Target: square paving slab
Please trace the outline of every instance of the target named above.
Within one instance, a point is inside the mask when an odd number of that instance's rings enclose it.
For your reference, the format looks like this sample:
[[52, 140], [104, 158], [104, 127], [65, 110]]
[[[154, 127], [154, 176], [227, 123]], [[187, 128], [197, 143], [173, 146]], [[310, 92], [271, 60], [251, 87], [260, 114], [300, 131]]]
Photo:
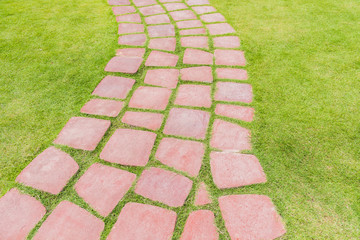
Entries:
[[212, 103], [211, 98], [211, 86], [203, 85], [198, 85], [184, 84], [179, 86], [176, 98], [174, 103], [177, 105], [190, 106], [199, 107], [203, 107], [210, 108]]
[[165, 87], [171, 89], [177, 88], [176, 87], [178, 82], [179, 74], [179, 70], [177, 69], [154, 69], [152, 70], [148, 70], [145, 77], [144, 82], [148, 84]]
[[161, 127], [164, 116], [163, 115], [158, 113], [144, 112], [135, 112], [127, 111], [124, 115], [122, 119], [122, 122], [133, 126], [142, 127], [153, 130], [157, 130]]
[[150, 5], [157, 4], [156, 0], [133, 0], [133, 4], [134, 2], [135, 6], [139, 7], [140, 6], [145, 6]]
[[157, 24], [170, 23], [170, 20], [167, 14], [160, 14], [162, 15], [157, 15], [146, 17], [145, 20], [146, 24], [150, 25], [153, 24]]
[[116, 51], [116, 55], [118, 56], [133, 57], [137, 57], [142, 58], [144, 56], [145, 52], [145, 48], [122, 48], [124, 49], [119, 49]]
[[120, 112], [124, 105], [124, 103], [120, 101], [111, 100], [99, 99], [92, 99], [84, 105], [80, 111], [80, 112], [88, 114], [97, 115], [99, 115], [111, 117], [116, 117]]
[[188, 21], [184, 21], [176, 22], [177, 27], [180, 29], [189, 28], [193, 28], [202, 27], [203, 25], [201, 21], [199, 20], [186, 20]]
[[189, 7], [183, 3], [166, 3], [165, 5], [164, 3], [164, 7], [168, 10], [166, 11], [173, 11], [177, 10], [186, 9]]
[[246, 65], [246, 61], [244, 56], [244, 52], [243, 51], [235, 50], [226, 50], [216, 49], [214, 54], [215, 58], [215, 64], [218, 65], [237, 66], [244, 66]]
[[202, 36], [191, 36], [189, 37], [182, 37], [181, 39], [181, 43], [182, 47], [183, 47], [202, 48], [207, 49], [209, 48], [208, 43], [208, 37]]
[[184, 68], [180, 70], [181, 80], [190, 81], [201, 82], [205, 82], [209, 83], [213, 82], [213, 78], [212, 71], [211, 67], [203, 66], [201, 67], [196, 67]]
[[220, 101], [234, 102], [238, 102], [251, 103], [253, 94], [252, 93], [252, 86], [248, 84], [244, 84], [231, 82], [217, 82], [216, 86], [217, 88], [215, 95], [215, 100]]
[[210, 6], [195, 6], [191, 8], [198, 14], [203, 14], [207, 13], [216, 12], [216, 9], [214, 7]]
[[115, 55], [108, 63], [105, 68], [105, 71], [110, 72], [116, 72], [133, 74], [137, 72], [143, 61], [143, 58], [136, 57], [116, 56]]
[[171, 37], [175, 36], [175, 30], [173, 25], [169, 24], [170, 25], [156, 25], [148, 26], [148, 33], [151, 38], [158, 37]]
[[134, 7], [132, 6], [117, 6], [112, 8], [114, 15], [118, 15], [130, 13], [135, 13], [136, 11]]
[[155, 110], [165, 110], [169, 101], [172, 92], [170, 89], [155, 87], [140, 86], [140, 87], [136, 89], [129, 103], [129, 107], [134, 108], [150, 109]]
[[122, 45], [139, 46], [144, 46], [147, 38], [145, 34], [129, 34], [131, 35], [126, 35], [120, 36], [118, 40], [118, 44]]
[[238, 106], [234, 105], [218, 104], [216, 106], [215, 113], [218, 115], [236, 119], [248, 122], [250, 122], [253, 120], [254, 114], [254, 109], [250, 107]]
[[118, 29], [118, 34], [122, 34], [137, 33], [143, 33], [144, 31], [144, 26], [143, 24], [129, 23], [120, 23]]
[[159, 5], [152, 5], [154, 6], [143, 7], [138, 10], [145, 16], [153, 15], [158, 14], [165, 13], [165, 10]]
[[146, 61], [145, 66], [164, 66], [175, 67], [177, 64], [179, 56], [173, 54], [157, 51], [152, 51]]
[[97, 96], [111, 98], [125, 99], [135, 82], [135, 80], [130, 78], [119, 77], [115, 76], [106, 76], [98, 85], [95, 89], [92, 94]]
[[210, 35], [220, 35], [232, 33], [235, 33], [235, 30], [227, 23], [218, 23], [214, 24], [208, 24], [207, 27], [209, 31]]
[[213, 54], [208, 52], [196, 49], [192, 49], [188, 48], [189, 49], [186, 49], [184, 54], [183, 61], [184, 64], [189, 64], [208, 65], [212, 65], [213, 63]]
[[143, 22], [141, 20], [141, 18], [139, 14], [128, 14], [126, 15], [121, 15], [116, 17], [116, 21], [119, 22], [126, 22], [139, 23]]
[[236, 48], [240, 47], [240, 41], [238, 37], [236, 36], [226, 36], [222, 37], [217, 37], [213, 38], [214, 47], [219, 48]]
[[189, 35], [204, 35], [206, 34], [206, 30], [203, 28], [197, 28], [193, 29], [188, 29], [180, 30], [180, 35], [186, 36]]
[[192, 239], [201, 240], [217, 240], [219, 237], [216, 226], [215, 225], [215, 218], [213, 213], [209, 210], [198, 210], [190, 213], [189, 217], [187, 218], [185, 226], [182, 234], [180, 240], [188, 240]]
[[174, 38], [157, 38], [155, 39], [150, 39], [150, 42], [148, 47], [151, 49], [155, 49], [169, 51], [175, 51], [176, 47], [176, 39]]
[[226, 20], [224, 16], [222, 14], [218, 13], [210, 13], [212, 14], [207, 14], [200, 16], [200, 19], [206, 23], [222, 22], [226, 22]]
[[184, 11], [180, 11], [170, 12], [170, 14], [174, 21], [188, 20], [197, 19], [197, 16], [190, 10], [182, 10]]
[[217, 78], [220, 79], [225, 79], [242, 80], [247, 80], [248, 78], [247, 71], [243, 69], [227, 68], [217, 68], [216, 70]]

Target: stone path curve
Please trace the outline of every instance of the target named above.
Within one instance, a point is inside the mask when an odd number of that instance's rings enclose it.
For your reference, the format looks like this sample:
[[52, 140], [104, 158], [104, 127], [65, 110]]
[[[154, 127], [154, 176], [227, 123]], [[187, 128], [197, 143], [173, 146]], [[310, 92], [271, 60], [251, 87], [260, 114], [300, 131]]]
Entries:
[[[270, 199], [263, 195], [223, 195], [216, 199], [211, 189], [228, 189], [266, 182], [266, 177], [258, 160], [254, 155], [241, 153], [251, 150], [250, 131], [245, 123], [253, 121], [254, 109], [250, 107], [253, 98], [252, 87], [247, 82], [246, 61], [235, 31], [207, 0], [131, 0], [108, 0], [119, 26], [118, 31], [120, 48], [105, 67], [105, 71], [110, 73], [94, 89], [92, 99], [83, 106], [78, 117], [71, 118], [54, 141], [55, 146], [51, 146], [39, 155], [21, 172], [16, 181], [24, 186], [57, 196], [79, 171], [79, 164], [60, 145], [85, 151], [94, 151], [101, 141], [107, 141], [98, 157], [99, 161], [89, 167], [73, 186], [76, 193], [93, 211], [87, 211], [71, 201], [63, 200], [50, 212], [34, 197], [15, 189], [11, 190], [0, 199], [0, 239], [24, 239], [31, 232], [33, 239], [127, 239], [131, 240], [144, 239], [164, 240], [173, 239], [195, 239], [199, 240], [222, 239], [273, 239], [285, 234], [285, 228]], [[130, 192], [135, 197], [126, 202], [118, 213], [116, 222], [108, 223], [106, 219], [113, 214], [116, 208]], [[113, 119], [120, 119], [125, 126], [114, 130], [109, 140], [103, 138], [112, 124]], [[192, 211], [183, 211], [187, 221], [178, 221], [178, 213], [186, 208]], [[122, 166], [131, 166], [140, 170], [140, 174], [125, 170]], [[130, 76], [139, 72], [143, 74], [135, 79]], [[105, 222], [110, 230], [104, 232]], [[174, 236], [175, 229], [181, 232]], [[146, 200], [138, 203], [138, 198]]]

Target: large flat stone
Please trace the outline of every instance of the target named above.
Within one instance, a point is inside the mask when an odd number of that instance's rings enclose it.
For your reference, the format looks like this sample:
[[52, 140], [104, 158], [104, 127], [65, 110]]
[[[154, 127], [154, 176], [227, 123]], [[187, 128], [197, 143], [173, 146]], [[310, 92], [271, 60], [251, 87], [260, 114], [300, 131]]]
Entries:
[[188, 20], [197, 19], [196, 15], [190, 10], [184, 10], [180, 11], [170, 12], [170, 14], [174, 21]]
[[246, 61], [244, 56], [244, 52], [243, 51], [235, 50], [228, 50], [216, 49], [214, 53], [215, 59], [215, 64], [218, 65], [237, 66], [244, 66], [246, 65]]
[[240, 42], [239, 37], [235, 36], [225, 36], [221, 37], [217, 37], [213, 38], [214, 47], [219, 48], [236, 48], [240, 47]]
[[140, 86], [140, 87], [136, 89], [129, 103], [129, 107], [134, 108], [150, 109], [155, 110], [165, 110], [169, 101], [172, 92], [170, 89], [155, 87]]
[[192, 28], [202, 27], [203, 25], [201, 21], [199, 20], [186, 20], [188, 21], [184, 21], [176, 22], [176, 24], [179, 29]]
[[176, 87], [178, 82], [179, 74], [179, 70], [177, 69], [154, 69], [152, 70], [148, 70], [145, 77], [144, 82], [148, 84], [165, 87], [171, 89], [177, 88]]
[[134, 7], [132, 6], [117, 6], [112, 8], [114, 15], [118, 15], [130, 13], [135, 13], [136, 11]]
[[189, 37], [182, 37], [181, 39], [181, 43], [182, 47], [183, 47], [202, 48], [207, 49], [209, 48], [208, 41], [208, 37], [202, 36], [191, 36]]
[[234, 102], [238, 102], [251, 103], [252, 101], [253, 94], [252, 93], [252, 86], [248, 84], [237, 83], [231, 82], [217, 82], [216, 86], [217, 88], [215, 95], [215, 100], [220, 101]]
[[144, 45], [146, 41], [146, 35], [144, 34], [131, 34], [127, 35], [124, 35], [119, 37], [118, 42], [118, 44], [122, 45], [139, 46], [144, 46]]
[[158, 37], [171, 37], [175, 36], [175, 30], [173, 25], [169, 24], [165, 25], [154, 25], [148, 26], [148, 33], [151, 38]]
[[152, 5], [154, 6], [143, 7], [138, 10], [145, 16], [153, 15], [158, 14], [165, 13], [165, 10], [159, 5]]
[[126, 98], [128, 94], [135, 82], [135, 80], [130, 78], [119, 77], [115, 76], [106, 76], [98, 85], [95, 89], [92, 94], [97, 96], [111, 98], [115, 98], [122, 99]]
[[165, 7], [167, 11], [172, 11], [186, 9], [189, 7], [183, 3], [167, 3], [163, 5], [165, 6], [163, 7]]
[[144, 56], [145, 52], [145, 48], [121, 48], [123, 49], [119, 49], [116, 51], [116, 55], [118, 56], [133, 57], [137, 57], [142, 58]]
[[145, 20], [146, 24], [150, 25], [153, 24], [157, 24], [170, 23], [170, 19], [167, 14], [160, 14], [162, 15], [157, 15], [146, 17]]
[[227, 23], [217, 23], [213, 24], [208, 24], [207, 27], [209, 31], [210, 35], [220, 35], [232, 33], [235, 33], [235, 30]]
[[180, 70], [181, 81], [182, 80], [199, 82], [204, 82], [211, 83], [213, 80], [212, 70], [211, 67], [206, 66], [202, 66], [200, 67], [196, 67], [184, 68]]
[[151, 49], [163, 50], [168, 51], [175, 51], [176, 47], [176, 39], [174, 38], [158, 38], [154, 39], [151, 39], [148, 47]]
[[188, 48], [189, 49], [186, 49], [184, 54], [183, 61], [184, 64], [188, 64], [207, 65], [212, 65], [213, 63], [213, 57], [212, 53], [196, 49], [192, 49]]
[[175, 67], [177, 64], [179, 56], [177, 56], [177, 55], [164, 52], [156, 51], [152, 51], [146, 61], [145, 66], [164, 66]]
[[157, 130], [161, 127], [163, 119], [164, 118], [162, 114], [157, 113], [145, 112], [135, 112], [127, 111], [124, 115], [122, 119], [122, 122], [133, 126], [142, 127], [153, 130]]
[[143, 61], [143, 58], [136, 57], [118, 56], [114, 56], [108, 63], [105, 68], [105, 71], [112, 72], [116, 72], [133, 74], [137, 72]]
[[203, 28], [197, 28], [193, 29], [188, 29], [180, 30], [180, 35], [184, 36], [193, 35], [204, 35], [206, 34], [206, 30]]
[[218, 13], [210, 13], [212, 14], [207, 14], [200, 16], [200, 18], [203, 22], [207, 23], [222, 22], [226, 22], [226, 20], [224, 16], [222, 14]]
[[182, 234], [180, 240], [217, 240], [219, 237], [216, 226], [215, 225], [215, 218], [213, 213], [209, 210], [196, 210], [198, 211], [191, 212], [186, 222], [183, 233]]
[[248, 122], [250, 122], [253, 120], [254, 114], [254, 109], [250, 107], [238, 106], [234, 105], [218, 104], [216, 106], [215, 113], [218, 115], [236, 119]]
[[92, 99], [84, 105], [81, 109], [80, 112], [93, 115], [99, 115], [111, 117], [116, 117], [120, 112], [124, 105], [124, 103], [120, 101], [111, 100], [99, 99]]
[[144, 26], [143, 24], [131, 23], [120, 23], [118, 29], [118, 34], [122, 34], [137, 33], [143, 33], [144, 31]]
[[217, 68], [216, 70], [217, 78], [220, 79], [226, 79], [243, 80], [247, 80], [248, 78], [247, 71], [243, 69], [227, 68]]
[[116, 16], [116, 21], [119, 22], [126, 22], [139, 23], [143, 22], [141, 20], [141, 18], [139, 14], [126, 14], [128, 15], [124, 15]]
[[208, 108], [211, 107], [212, 103], [211, 96], [211, 86], [203, 85], [198, 85], [184, 84], [179, 86], [176, 98], [174, 103], [177, 105], [188, 106], [200, 107], [204, 107]]
[[191, 8], [198, 14], [203, 14], [207, 13], [216, 12], [216, 9], [214, 7], [210, 6], [195, 6]]

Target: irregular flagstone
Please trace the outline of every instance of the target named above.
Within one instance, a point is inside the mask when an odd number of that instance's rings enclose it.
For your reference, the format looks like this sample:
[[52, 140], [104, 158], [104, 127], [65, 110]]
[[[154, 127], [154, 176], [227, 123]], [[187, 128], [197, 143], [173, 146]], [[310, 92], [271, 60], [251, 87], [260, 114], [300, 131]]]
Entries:
[[39, 190], [40, 190], [54, 194], [58, 194], [62, 190], [73, 175], [77, 172], [79, 168], [78, 164], [74, 161], [72, 157], [66, 153], [54, 147], [49, 147], [40, 154], [20, 173], [16, 179], [16, 181]]
[[216, 70], [217, 78], [220, 79], [226, 79], [243, 80], [247, 80], [248, 78], [247, 71], [243, 69], [225, 68], [217, 68]]
[[104, 135], [107, 130], [110, 126], [111, 122], [107, 120], [98, 119], [81, 117], [72, 117], [66, 124], [57, 137], [54, 142], [56, 144], [65, 145], [77, 149], [92, 151], [94, 150]]
[[124, 105], [124, 103], [120, 101], [111, 100], [97, 99], [92, 99], [84, 105], [80, 111], [83, 113], [89, 114], [106, 116], [111, 117], [116, 117], [120, 112]]
[[249, 122], [250, 122], [253, 120], [254, 114], [254, 109], [250, 107], [238, 106], [234, 105], [218, 104], [217, 103], [215, 110], [215, 114], [244, 121]]
[[206, 205], [212, 203], [212, 202], [210, 198], [209, 194], [207, 190], [207, 188], [204, 182], [201, 182], [199, 187], [196, 193], [195, 198], [194, 204], [195, 206], [199, 206]]
[[211, 3], [207, 0], [187, 0], [186, 3], [191, 6], [198, 5], [208, 5]]
[[196, 49], [188, 49], [190, 48], [186, 49], [184, 54], [183, 61], [184, 64], [191, 64], [208, 65], [212, 65], [213, 63], [213, 56], [211, 53], [204, 51]]
[[95, 89], [92, 94], [98, 96], [103, 97], [114, 98], [123, 99], [127, 97], [127, 95], [131, 89], [135, 82], [135, 80], [130, 78], [119, 77], [115, 76], [106, 76], [98, 85]]
[[191, 8], [198, 14], [203, 14], [212, 12], [216, 12], [216, 9], [214, 7], [210, 6], [195, 6]]
[[12, 189], [0, 198], [0, 238], [5, 240], [9, 239], [25, 239], [30, 232], [46, 213], [46, 209], [39, 201], [32, 197], [25, 194], [20, 193], [17, 189]]
[[180, 35], [186, 36], [189, 35], [204, 35], [206, 34], [206, 30], [203, 28], [199, 28], [195, 29], [190, 29], [180, 30]]
[[244, 56], [244, 52], [243, 51], [235, 50], [226, 50], [216, 49], [214, 53], [215, 59], [215, 64], [218, 65], [238, 66], [244, 66], [246, 65], [246, 61]]
[[172, 138], [163, 138], [160, 143], [155, 156], [159, 161], [166, 165], [187, 173], [193, 177], [197, 176], [200, 170], [205, 150], [204, 144], [196, 141], [183, 140]]
[[186, 47], [201, 48], [207, 49], [209, 48], [208, 43], [208, 37], [202, 36], [193, 36], [189, 37], [182, 37], [181, 39], [181, 43], [182, 47]]
[[177, 216], [173, 211], [150, 205], [130, 202], [125, 205], [121, 211], [117, 221], [114, 226], [106, 240], [130, 240], [141, 239], [168, 240], [172, 238], [173, 233]]
[[94, 216], [85, 210], [74, 204], [68, 201], [62, 201], [53, 211], [50, 215], [45, 221], [39, 229], [33, 239], [36, 240], [64, 239], [91, 240], [96, 240], [100, 239], [101, 232], [104, 228], [104, 222]]
[[160, 86], [172, 89], [176, 88], [178, 82], [179, 74], [179, 70], [177, 69], [155, 69], [151, 70], [148, 70], [145, 77], [144, 82], [148, 84]]
[[217, 231], [217, 229], [215, 225], [215, 218], [213, 213], [209, 210], [198, 210], [191, 213], [190, 214], [186, 222], [183, 233], [182, 234], [180, 240], [215, 240], [219, 239], [219, 235]]
[[135, 174], [119, 169], [107, 166], [101, 164], [95, 163], [88, 169], [75, 185], [75, 189], [78, 194], [82, 198], [92, 207], [103, 216], [106, 217], [115, 207], [131, 187], [136, 178]]
[[108, 4], [111, 5], [129, 5], [130, 3], [130, 1], [128, 0], [108, 0]]
[[211, 13], [213, 14], [208, 14], [200, 16], [200, 19], [206, 23], [222, 22], [226, 22], [225, 18], [222, 14], [218, 13]]
[[169, 15], [163, 14], [159, 15], [157, 15], [146, 17], [145, 20], [146, 24], [150, 25], [151, 24], [157, 24], [170, 23], [170, 20], [168, 16]]
[[143, 58], [136, 57], [116, 56], [111, 59], [108, 63], [105, 68], [105, 71], [111, 72], [115, 72], [128, 73], [133, 74], [137, 72], [143, 61]]
[[143, 57], [145, 53], [145, 49], [143, 48], [126, 48], [122, 49], [118, 49], [116, 52], [116, 55], [119, 56], [134, 57], [138, 57], [142, 58]]
[[154, 37], [170, 37], [175, 36], [175, 30], [173, 25], [169, 24], [167, 25], [160, 25], [148, 26], [148, 32], [149, 36], [153, 38]]
[[165, 13], [165, 10], [159, 5], [152, 5], [154, 6], [143, 7], [138, 10], [141, 12], [144, 16], [145, 14], [145, 16], [158, 14]]
[[131, 23], [120, 23], [118, 29], [118, 34], [122, 34], [137, 33], [143, 33], [144, 31], [144, 26], [143, 24]]
[[219, 197], [219, 201], [220, 209], [225, 222], [225, 225], [232, 239], [270, 240], [282, 236], [286, 231], [280, 217], [277, 213], [273, 204], [268, 196], [260, 195], [231, 195]]
[[150, 5], [157, 4], [156, 0], [133, 0], [133, 2], [135, 5], [136, 6], [145, 6]]
[[247, 103], [251, 103], [252, 101], [252, 86], [248, 84], [237, 83], [231, 82], [217, 82], [217, 90], [215, 94], [215, 100], [220, 101], [241, 102]]
[[124, 15], [116, 16], [116, 21], [119, 22], [126, 22], [141, 23], [141, 18], [139, 14], [126, 14], [128, 15]]
[[178, 91], [177, 96], [174, 103], [177, 105], [189, 106], [202, 107], [207, 107], [207, 108], [211, 107], [212, 102], [211, 99], [211, 86], [201, 85], [196, 85], [184, 84], [179, 87]]
[[134, 7], [132, 6], [117, 6], [119, 7], [114, 7], [112, 8], [114, 15], [118, 15], [130, 13], [135, 13], [136, 11]]
[[122, 119], [122, 122], [130, 125], [147, 128], [153, 130], [158, 130], [161, 126], [163, 119], [164, 118], [162, 114], [157, 113], [145, 112], [135, 112], [127, 111], [124, 115]]
[[201, 82], [206, 82], [211, 83], [213, 80], [212, 70], [211, 67], [201, 66], [203, 67], [198, 67], [184, 68], [180, 70], [181, 79], [183, 80]]
[[202, 21], [196, 20], [186, 20], [188, 21], [184, 21], [176, 22], [176, 24], [179, 29], [190, 28], [194, 28], [201, 27], [203, 26], [201, 22]]
[[179, 207], [183, 205], [187, 197], [191, 190], [192, 186], [192, 181], [186, 177], [160, 168], [156, 168], [152, 167], [152, 168], [144, 170], [139, 179], [135, 189], [135, 193], [150, 199], [154, 201], [158, 201], [162, 203], [166, 204], [172, 207]]
[[165, 110], [172, 92], [170, 89], [155, 87], [140, 86], [138, 89], [136, 89], [129, 103], [129, 107], [134, 108], [152, 109], [155, 110]]
[[145, 44], [146, 40], [146, 35], [144, 34], [132, 34], [130, 35], [124, 35], [119, 37], [118, 42], [121, 45], [140, 46], [143, 46]]
[[175, 67], [177, 64], [179, 56], [177, 56], [177, 55], [164, 52], [156, 51], [152, 51], [149, 56], [145, 63], [145, 66], [164, 66]]
[[105, 146], [100, 154], [100, 158], [106, 161], [119, 164], [133, 166], [145, 166], [147, 163], [156, 138], [156, 134], [151, 132], [129, 129], [117, 129]]
[[169, 13], [173, 19], [174, 21], [189, 20], [193, 19], [197, 19], [197, 16], [190, 10], [181, 10], [183, 11], [179, 11], [171, 12]]
[[214, 47], [219, 48], [236, 48], [240, 47], [240, 41], [238, 37], [236, 36], [225, 36], [221, 37], [217, 37], [213, 38]]
[[168, 4], [164, 4], [164, 6], [167, 10], [168, 11], [173, 11], [177, 10], [186, 9], [188, 8], [188, 6], [182, 3], [166, 3]]
[[209, 24], [205, 26], [208, 28], [210, 35], [220, 35], [232, 33], [235, 33], [235, 30], [227, 23], [218, 23], [214, 24]]

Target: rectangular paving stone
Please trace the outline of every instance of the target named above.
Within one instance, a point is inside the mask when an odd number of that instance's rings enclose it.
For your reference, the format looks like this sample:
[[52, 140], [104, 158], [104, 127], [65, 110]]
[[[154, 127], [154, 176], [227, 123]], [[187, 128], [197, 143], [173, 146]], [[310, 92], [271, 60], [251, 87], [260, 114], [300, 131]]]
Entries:
[[184, 68], [180, 70], [181, 81], [182, 80], [191, 81], [202, 82], [206, 82], [211, 83], [213, 80], [212, 70], [211, 67], [203, 66], [201, 67], [196, 67]]
[[124, 103], [120, 101], [111, 100], [99, 99], [92, 99], [84, 105], [80, 111], [80, 112], [88, 114], [105, 116], [112, 117], [116, 117], [120, 112], [124, 105]]
[[112, 8], [114, 15], [118, 15], [131, 13], [135, 13], [136, 11], [134, 7], [132, 6], [117, 6]]
[[141, 23], [141, 18], [139, 14], [126, 14], [128, 15], [124, 15], [116, 16], [116, 21], [119, 22], [126, 22]]
[[216, 12], [216, 9], [214, 7], [210, 6], [195, 6], [191, 8], [198, 14], [203, 14], [212, 12]]
[[167, 11], [173, 11], [177, 10], [186, 9], [188, 8], [188, 6], [182, 3], [166, 3], [165, 5], [164, 3], [164, 7], [165, 7]]
[[201, 206], [206, 205], [212, 203], [211, 199], [210, 198], [209, 193], [208, 193], [206, 184], [203, 182], [201, 182], [199, 187], [196, 193], [194, 203], [195, 206]]
[[162, 15], [157, 15], [146, 17], [145, 16], [145, 20], [146, 24], [150, 25], [153, 24], [157, 24], [170, 23], [170, 19], [167, 14], [160, 14]]
[[200, 5], [208, 5], [211, 3], [207, 0], [187, 0], [186, 3], [191, 6]]
[[179, 86], [176, 98], [174, 104], [179, 105], [185, 106], [204, 107], [208, 108], [211, 107], [212, 102], [211, 97], [211, 86], [203, 85], [196, 85], [184, 84]]
[[145, 52], [145, 48], [125, 48], [121, 49], [117, 49], [116, 54], [117, 56], [134, 57], [138, 57], [142, 58], [144, 56]]
[[156, 0], [133, 0], [134, 5], [138, 7], [141, 6], [145, 6], [150, 5], [157, 4]]
[[254, 114], [254, 109], [250, 107], [238, 106], [234, 105], [218, 104], [216, 106], [215, 113], [218, 115], [236, 119], [248, 122], [250, 122], [253, 120]]
[[160, 25], [148, 26], [148, 33], [151, 38], [158, 37], [171, 37], [175, 36], [175, 30], [173, 25], [169, 24], [167, 25]]
[[143, 61], [143, 58], [136, 57], [116, 56], [115, 55], [108, 63], [105, 68], [105, 71], [110, 72], [117, 72], [133, 74], [137, 72]]
[[174, 38], [157, 38], [155, 39], [150, 39], [150, 42], [148, 47], [151, 49], [155, 49], [169, 51], [175, 51], [176, 47], [176, 39]]
[[147, 38], [145, 34], [131, 34], [129, 35], [124, 35], [119, 37], [118, 42], [121, 45], [140, 46], [144, 46]]
[[181, 0], [159, 0], [159, 2], [163, 3], [174, 2], [181, 2]]
[[177, 64], [179, 56], [177, 56], [177, 55], [164, 52], [156, 51], [152, 51], [149, 56], [145, 63], [145, 66], [156, 66], [160, 67], [162, 66], [175, 67]]
[[143, 24], [131, 23], [120, 23], [118, 29], [118, 34], [122, 34], [137, 33], [143, 33], [144, 31], [144, 26]]
[[227, 23], [217, 23], [213, 24], [209, 24], [205, 26], [208, 28], [210, 35], [220, 35], [232, 33], [235, 33], [235, 30]]
[[163, 115], [158, 113], [144, 112], [137, 112], [127, 111], [124, 115], [121, 122], [131, 125], [139, 127], [142, 127], [153, 130], [157, 130], [161, 127], [164, 116]]
[[172, 92], [170, 89], [155, 87], [140, 86], [134, 93], [129, 103], [129, 107], [134, 108], [150, 109], [155, 110], [165, 110], [169, 101]]
[[189, 28], [193, 28], [202, 27], [203, 25], [200, 20], [188, 20], [184, 21], [176, 22], [177, 27], [180, 29]]
[[236, 36], [224, 36], [222, 37], [217, 37], [213, 38], [214, 47], [219, 48], [239, 48], [240, 46], [240, 39]]
[[111, 5], [129, 5], [130, 3], [130, 1], [128, 0], [108, 0], [108, 4]]
[[212, 14], [207, 14], [200, 16], [200, 18], [203, 22], [207, 23], [222, 22], [226, 22], [226, 20], [224, 16], [222, 14], [218, 13], [210, 13]]
[[243, 51], [235, 50], [228, 50], [216, 49], [214, 53], [215, 59], [215, 64], [218, 65], [237, 66], [244, 66], [246, 65], [246, 61], [244, 56], [244, 52]]
[[148, 70], [145, 77], [144, 82], [145, 83], [153, 85], [165, 87], [171, 89], [177, 88], [176, 87], [178, 82], [179, 74], [179, 70], [177, 69], [155, 69], [151, 70]]
[[213, 56], [211, 53], [204, 51], [196, 49], [193, 49], [187, 48], [185, 51], [183, 59], [183, 63], [186, 64], [208, 65], [212, 65], [213, 63]]
[[183, 11], [179, 11], [171, 12], [169, 13], [173, 19], [175, 21], [188, 20], [197, 19], [196, 15], [190, 10], [181, 10]]
[[202, 36], [191, 36], [189, 37], [182, 37], [181, 39], [181, 43], [182, 47], [183, 47], [202, 48], [207, 49], [209, 48], [208, 43], [208, 37]]
[[215, 225], [215, 217], [213, 213], [209, 210], [198, 210], [190, 213], [189, 217], [187, 218], [185, 226], [182, 234], [180, 240], [187, 240], [191, 239], [202, 240], [215, 240], [219, 239], [219, 235], [217, 231], [217, 229]]
[[243, 69], [227, 68], [217, 68], [216, 70], [217, 78], [220, 79], [226, 79], [243, 80], [247, 80], [248, 78], [247, 71]]
[[219, 101], [238, 102], [251, 103], [252, 101], [252, 86], [248, 84], [237, 83], [231, 82], [217, 82], [216, 86], [217, 88], [215, 95], [215, 100]]
[[111, 98], [115, 98], [122, 99], [126, 98], [128, 94], [135, 82], [135, 80], [130, 78], [119, 77], [115, 76], [106, 76], [98, 85], [95, 89], [92, 94], [97, 96]]
[[158, 14], [165, 13], [165, 10], [159, 5], [152, 5], [154, 6], [143, 7], [138, 10], [142, 13], [142, 14], [146, 16]]
[[180, 30], [180, 35], [186, 36], [191, 35], [204, 35], [206, 34], [206, 30], [203, 28], [198, 28], [194, 29], [188, 29]]

